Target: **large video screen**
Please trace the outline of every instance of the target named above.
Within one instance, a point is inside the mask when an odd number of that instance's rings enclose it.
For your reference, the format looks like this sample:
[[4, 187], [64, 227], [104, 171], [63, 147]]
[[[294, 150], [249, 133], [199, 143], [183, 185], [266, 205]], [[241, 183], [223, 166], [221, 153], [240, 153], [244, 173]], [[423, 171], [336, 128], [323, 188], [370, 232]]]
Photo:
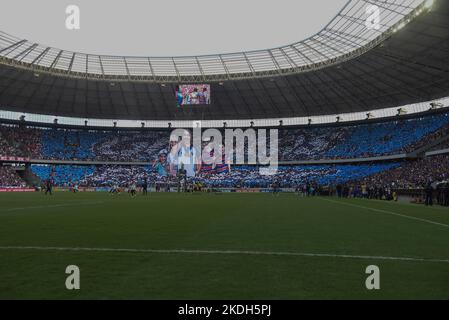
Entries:
[[183, 85], [178, 85], [176, 92], [176, 96], [177, 106], [179, 107], [193, 105], [210, 105], [210, 85], [206, 84], [185, 84]]

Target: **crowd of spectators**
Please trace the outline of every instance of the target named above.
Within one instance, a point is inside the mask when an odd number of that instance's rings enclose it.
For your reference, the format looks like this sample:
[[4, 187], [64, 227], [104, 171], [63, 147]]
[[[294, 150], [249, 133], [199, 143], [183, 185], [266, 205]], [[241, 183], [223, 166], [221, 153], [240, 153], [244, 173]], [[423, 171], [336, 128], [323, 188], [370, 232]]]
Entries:
[[5, 127], [0, 126], [0, 156], [23, 156], [24, 152], [18, 148], [17, 147], [17, 143], [14, 142], [14, 140], [11, 140], [11, 133], [13, 133], [13, 130], [7, 129], [5, 129]]
[[[449, 125], [447, 124], [435, 131], [431, 133], [426, 135], [421, 139], [420, 139], [413, 143], [407, 146], [403, 149], [407, 152], [411, 152], [417, 150], [438, 140], [449, 135]], [[445, 148], [438, 149], [432, 148], [435, 150], [440, 150]]]
[[[345, 165], [284, 166], [277, 168], [277, 174], [267, 175], [261, 167], [240, 165], [232, 166], [232, 170], [219, 173], [202, 172], [190, 181], [210, 187], [231, 187], [264, 188], [277, 184], [285, 188], [296, 188], [301, 185], [312, 184], [319, 186], [341, 186], [341, 194], [346, 188], [348, 193], [363, 193], [370, 197], [386, 196], [388, 190], [414, 188], [421, 187], [430, 181], [443, 181], [448, 180], [449, 156], [442, 155], [404, 162], [377, 163]], [[431, 143], [449, 134], [449, 114], [440, 114], [425, 117], [349, 126], [292, 128], [279, 130], [279, 160], [284, 161], [366, 157], [411, 152]], [[123, 131], [113, 130], [107, 131], [37, 128], [9, 125], [0, 125], [0, 156], [15, 156], [54, 160], [89, 160], [123, 162], [133, 162], [137, 161], [152, 163], [157, 160], [162, 151], [169, 149], [169, 130], [133, 131]], [[70, 186], [75, 184], [87, 186], [110, 186], [115, 184], [124, 185], [147, 179], [152, 183], [169, 182], [169, 178], [160, 176], [152, 166], [114, 166], [32, 165], [32, 171], [44, 181], [50, 179], [60, 186]], [[2, 182], [6, 184], [24, 183], [12, 178], [18, 174], [4, 169]], [[449, 149], [449, 143], [446, 140], [432, 149]]]
[[84, 166], [62, 165], [32, 165], [31, 169], [34, 174], [39, 177], [42, 182], [50, 180], [57, 186], [64, 187], [70, 187], [75, 185], [79, 185], [80, 181], [85, 177], [91, 175], [95, 170], [95, 166]]
[[[82, 186], [97, 187], [127, 186], [133, 184], [141, 184], [146, 179], [154, 182], [157, 181], [156, 174], [149, 169], [149, 167], [143, 166], [100, 166], [93, 173], [82, 178], [80, 182]], [[162, 177], [159, 181], [163, 181]]]
[[[350, 158], [377, 156], [410, 152], [432, 142], [449, 133], [449, 114], [440, 114], [419, 118], [398, 120], [385, 122], [355, 125], [349, 126], [292, 128], [279, 130], [279, 160], [284, 161]], [[15, 126], [0, 125], [0, 153], [5, 156], [23, 156], [40, 159], [57, 160], [89, 160], [112, 161], [140, 161], [151, 162], [156, 159], [159, 151], [168, 147], [169, 141], [169, 131], [110, 131], [47, 129], [26, 128]]]
[[327, 152], [326, 157], [364, 157], [405, 153], [410, 150], [406, 149], [424, 139], [428, 139], [428, 136], [444, 127], [449, 126], [449, 115], [439, 115], [437, 116], [431, 116], [427, 117], [378, 123], [357, 125], [352, 128], [350, 136], [345, 139], [343, 143], [338, 144]]
[[9, 187], [21, 188], [26, 187], [26, 184], [12, 167], [2, 166], [0, 164], [0, 188], [11, 188]]
[[15, 148], [9, 144], [5, 137], [3, 135], [1, 131], [0, 132], [0, 155], [6, 156], [7, 155], [15, 155], [19, 153], [19, 151]]
[[429, 150], [427, 151], [435, 151], [449, 149], [449, 139], [436, 145]]
[[3, 156], [30, 157], [39, 157], [41, 149], [42, 142], [41, 135], [41, 130], [32, 128], [21, 127], [8, 125], [0, 125], [0, 155]]
[[340, 127], [336, 128], [312, 128], [292, 129], [282, 130], [279, 135], [279, 157], [281, 161], [310, 160], [323, 159], [328, 156], [328, 152], [344, 141], [350, 136], [351, 132], [350, 128], [346, 127]]
[[283, 188], [295, 188], [300, 187], [309, 183], [319, 186], [327, 186], [345, 182], [389, 169], [398, 164], [373, 164], [347, 165], [318, 165], [296, 166], [282, 166], [274, 170], [261, 167], [247, 166], [235, 166], [230, 172], [208, 176], [209, 175], [201, 175], [193, 180], [211, 187], [234, 187], [257, 188], [268, 188], [275, 184]]
[[316, 128], [290, 129], [281, 131], [279, 147], [281, 160], [287, 161], [302, 160], [332, 159], [366, 157], [406, 153], [417, 149], [449, 133], [449, 114], [443, 114], [418, 118], [385, 122], [347, 126]]
[[[341, 185], [347, 188], [351, 188], [351, 193], [367, 191], [366, 196], [372, 198], [383, 196], [388, 190], [424, 188], [429, 182], [442, 182], [449, 181], [449, 155], [440, 155], [421, 159], [390, 163], [379, 163], [336, 165], [282, 166], [268, 173], [264, 168], [253, 166], [233, 166], [231, 171], [220, 173], [201, 173], [195, 177], [188, 179], [193, 183], [200, 183], [208, 187], [219, 188], [227, 187], [256, 188], [267, 188], [276, 183], [285, 188], [296, 188], [306, 184], [311, 183], [321, 186], [334, 186]], [[154, 184], [170, 181], [168, 177], [158, 175], [155, 169], [150, 166], [83, 166], [61, 165], [57, 166], [45, 165], [33, 165], [31, 170], [43, 180], [52, 179], [58, 186], [70, 186], [74, 184], [92, 187], [98, 187], [136, 183], [145, 179]]]
[[390, 187], [396, 189], [408, 189], [423, 188], [430, 182], [432, 183], [445, 181], [449, 181], [449, 155], [437, 155], [439, 156], [426, 157], [421, 159], [408, 161], [402, 164], [401, 166], [372, 175], [362, 179], [362, 183], [371, 186]]
[[[342, 183], [393, 168], [399, 164], [361, 164], [359, 165], [324, 165], [302, 166], [285, 166], [269, 170], [265, 168], [254, 166], [236, 166], [230, 171], [219, 173], [201, 173], [194, 177], [188, 178], [189, 183], [200, 183], [206, 187], [215, 188], [270, 188], [274, 183], [283, 188], [295, 188], [310, 183], [320, 186], [334, 185], [338, 183]], [[124, 186], [145, 180], [153, 184], [177, 182], [177, 177], [160, 176], [155, 169], [150, 166], [116, 166], [112, 165], [98, 166], [84, 166], [62, 165], [57, 166], [45, 165], [32, 165], [33, 172], [43, 180], [52, 179], [56, 185], [66, 187], [77, 185], [87, 187], [110, 187], [114, 185]]]
[[[208, 173], [202, 172], [198, 175], [188, 179], [189, 183], [201, 183], [204, 187], [215, 188], [269, 188], [275, 184], [282, 188], [302, 188], [307, 185], [313, 185], [317, 187], [325, 187], [332, 192], [346, 197], [385, 198], [389, 199], [393, 198], [393, 190], [423, 189], [430, 183], [436, 184], [449, 182], [449, 155], [440, 155], [421, 159], [397, 162], [335, 165], [282, 166], [274, 170], [268, 171], [264, 168], [255, 166], [233, 166], [231, 171], [219, 173]], [[87, 187], [110, 187], [115, 185], [124, 186], [141, 182], [145, 180], [152, 185], [168, 183], [176, 183], [177, 177], [162, 176], [151, 166], [117, 166], [109, 165], [94, 167], [96, 166], [50, 165], [32, 165], [33, 172], [43, 180], [52, 179], [57, 186], [69, 187], [75, 185]]]
[[95, 156], [95, 160], [110, 161], [150, 161], [154, 160], [159, 151], [167, 147], [169, 140], [167, 131], [148, 131], [146, 132], [137, 132], [128, 134], [124, 133], [116, 134], [103, 139], [97, 143], [93, 145], [92, 151]]
[[40, 157], [38, 158], [58, 160], [93, 160], [94, 156], [92, 149], [93, 145], [101, 141], [108, 134], [98, 131], [75, 130], [49, 129], [51, 130], [42, 130], [42, 145]]

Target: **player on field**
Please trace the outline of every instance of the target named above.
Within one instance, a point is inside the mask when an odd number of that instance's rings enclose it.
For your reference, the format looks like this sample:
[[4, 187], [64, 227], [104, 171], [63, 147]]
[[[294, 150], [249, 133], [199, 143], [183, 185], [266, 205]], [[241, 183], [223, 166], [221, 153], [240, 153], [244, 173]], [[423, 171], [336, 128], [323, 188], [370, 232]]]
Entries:
[[137, 188], [135, 183], [134, 182], [130, 185], [129, 190], [132, 198], [133, 196], [133, 199], [136, 195], [136, 192]]
[[278, 196], [280, 192], [280, 185], [279, 181], [275, 180], [272, 185], [272, 189], [273, 195], [274, 195]]
[[117, 184], [113, 184], [109, 192], [111, 194], [118, 194], [119, 192], [119, 186]]
[[143, 195], [147, 195], [148, 193], [148, 179], [145, 177], [143, 181], [142, 187], [142, 191]]
[[52, 195], [52, 191], [53, 185], [51, 179], [47, 179], [45, 186], [45, 195], [49, 194]]

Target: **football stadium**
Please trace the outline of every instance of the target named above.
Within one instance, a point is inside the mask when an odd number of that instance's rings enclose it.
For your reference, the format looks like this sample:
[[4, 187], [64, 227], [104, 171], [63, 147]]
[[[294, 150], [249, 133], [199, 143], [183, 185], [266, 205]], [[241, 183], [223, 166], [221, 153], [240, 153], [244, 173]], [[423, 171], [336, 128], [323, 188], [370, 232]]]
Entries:
[[[346, 0], [317, 32], [289, 44], [266, 49], [170, 56], [99, 54], [53, 46], [25, 37], [0, 20], [0, 299], [118, 299], [191, 300], [449, 299], [449, 0]], [[82, 5], [61, 13], [76, 30], [77, 19], [87, 11]]]

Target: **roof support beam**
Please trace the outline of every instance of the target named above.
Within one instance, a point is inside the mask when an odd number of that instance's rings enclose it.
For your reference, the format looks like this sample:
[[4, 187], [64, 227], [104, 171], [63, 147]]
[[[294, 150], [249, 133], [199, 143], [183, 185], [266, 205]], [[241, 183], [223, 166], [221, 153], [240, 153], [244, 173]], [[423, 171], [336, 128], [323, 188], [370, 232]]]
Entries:
[[31, 65], [33, 65], [42, 57], [51, 49], [51, 47], [47, 47], [44, 51], [35, 58], [31, 63]]
[[12, 48], [13, 49], [20, 46], [26, 42], [26, 40], [22, 40], [20, 41], [15, 43], [11, 45], [0, 50], [0, 53], [2, 53], [10, 49], [11, 49], [12, 52]]

